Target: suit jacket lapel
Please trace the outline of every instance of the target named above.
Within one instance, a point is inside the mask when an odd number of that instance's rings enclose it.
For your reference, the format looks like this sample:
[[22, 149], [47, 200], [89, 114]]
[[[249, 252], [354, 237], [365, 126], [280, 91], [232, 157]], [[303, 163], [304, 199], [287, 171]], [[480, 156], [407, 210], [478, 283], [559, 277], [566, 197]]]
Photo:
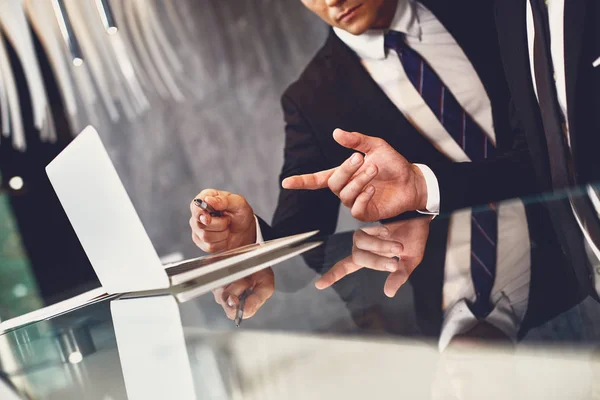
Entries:
[[530, 153], [534, 163], [538, 180], [545, 190], [550, 188], [549, 162], [547, 154], [547, 147], [539, 108], [533, 87], [529, 57], [526, 21], [526, 0], [496, 0], [496, 18], [501, 55], [507, 80], [511, 94], [511, 98], [517, 115], [525, 130]]
[[[587, 3], [587, 0], [570, 0], [565, 2], [564, 17], [564, 47], [565, 69], [565, 79], [568, 110], [568, 117], [571, 128], [577, 125], [572, 123], [575, 113], [575, 108], [578, 101], [576, 94], [577, 92], [577, 85], [580, 83], [578, 79], [582, 55], [582, 51], [584, 39], [583, 35], [585, 27]], [[571, 129], [571, 139], [573, 151], [576, 149], [576, 133]]]
[[527, 44], [526, 17], [526, 0], [496, 0], [496, 15], [498, 30], [498, 36], [502, 58], [508, 83], [517, 109], [526, 111], [530, 114], [538, 110], [530, 71], [529, 54]]

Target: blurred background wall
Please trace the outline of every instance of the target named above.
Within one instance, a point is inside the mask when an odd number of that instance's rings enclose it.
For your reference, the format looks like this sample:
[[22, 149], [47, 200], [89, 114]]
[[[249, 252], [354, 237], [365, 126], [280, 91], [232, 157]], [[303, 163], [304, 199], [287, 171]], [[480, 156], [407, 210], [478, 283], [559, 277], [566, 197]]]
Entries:
[[[328, 28], [297, 0], [110, 0], [122, 37], [129, 40], [128, 51], [144, 63], [144, 54], [133, 43], [136, 34], [145, 33], [166, 43], [158, 60], [171, 67], [172, 91], [165, 90], [164, 78], [156, 80], [156, 71], [160, 72], [160, 62], [149, 60], [155, 76], [148, 71], [139, 78], [149, 107], [132, 118], [127, 117], [128, 102], [101, 102], [102, 81], [92, 81], [98, 99], [92, 104], [85, 99], [86, 93], [81, 86], [83, 70], [89, 76], [103, 74], [103, 68], [93, 68], [91, 49], [84, 41], [87, 30], [96, 32], [96, 40], [105, 41], [97, 26], [77, 19], [84, 11], [82, 5], [96, 0], [64, 0], [64, 5], [83, 48], [84, 64], [78, 67], [69, 66], [75, 88], [77, 112], [70, 112], [56, 81], [56, 74], [40, 22], [32, 23], [33, 9], [26, 10], [56, 129], [57, 142], [49, 143], [40, 139], [40, 131], [33, 123], [31, 96], [28, 92], [27, 77], [16, 44], [10, 40], [10, 25], [0, 23], [20, 94], [27, 147], [24, 151], [14, 148], [9, 140], [0, 141], [1, 196], [6, 200], [13, 224], [0, 214], [0, 229], [16, 226], [24, 249], [22, 265], [30, 265], [39, 287], [39, 296], [48, 303], [63, 298], [82, 287], [98, 285], [94, 275], [45, 177], [44, 167], [72, 138], [72, 134], [92, 123], [98, 130], [160, 256], [176, 254], [186, 257], [198, 255], [200, 251], [192, 243], [188, 225], [190, 200], [202, 189], [212, 187], [243, 194], [257, 213], [269, 221], [275, 208], [279, 188], [278, 175], [283, 159], [284, 125], [279, 99], [286, 87], [295, 80], [324, 41]], [[343, 212], [338, 231], [351, 229], [356, 225], [349, 215]], [[0, 281], [0, 292], [12, 291], [22, 278]], [[16, 191], [8, 183], [15, 175], [24, 179], [24, 186]], [[109, 84], [107, 93], [116, 97], [124, 87]], [[39, 4], [51, 0], [27, 0], [24, 5]], [[146, 39], [146, 57], [151, 54], [151, 43]], [[90, 213], [94, 208], [94, 199], [90, 199]], [[0, 272], [5, 267], [0, 260]]]

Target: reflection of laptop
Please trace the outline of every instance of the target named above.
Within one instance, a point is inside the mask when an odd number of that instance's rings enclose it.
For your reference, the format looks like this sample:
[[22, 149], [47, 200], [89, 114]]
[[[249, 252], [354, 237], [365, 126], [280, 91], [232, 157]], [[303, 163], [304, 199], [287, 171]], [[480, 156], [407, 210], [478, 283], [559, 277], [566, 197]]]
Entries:
[[258, 255], [252, 258], [237, 263], [229, 267], [220, 269], [188, 282], [172, 289], [171, 292], [176, 298], [181, 303], [192, 300], [210, 291], [227, 285], [238, 280], [246, 277], [266, 268], [283, 262], [289, 259], [304, 253], [321, 245], [322, 241], [313, 241], [309, 242], [277, 249], [265, 254]]
[[233, 266], [210, 273], [200, 278], [169, 290], [170, 295], [154, 296], [139, 296], [138, 292], [123, 295], [110, 303], [112, 319], [119, 357], [128, 398], [133, 399], [164, 398], [197, 399], [196, 393], [211, 389], [213, 395], [220, 384], [226, 399], [226, 383], [218, 376], [219, 366], [218, 358], [211, 346], [205, 346], [200, 343], [195, 343], [195, 358], [202, 366], [203, 378], [212, 373], [209, 379], [203, 379], [203, 382], [194, 382], [192, 366], [189, 359], [183, 327], [178, 304], [193, 300], [213, 289], [224, 286], [269, 266], [286, 260], [318, 246], [321, 242], [310, 242], [276, 250], [239, 263]]
[[163, 266], [121, 181], [95, 129], [89, 126], [45, 168], [53, 187], [101, 283], [108, 293], [119, 293], [162, 289], [198, 278], [256, 256], [268, 253], [299, 242], [317, 233], [311, 232], [244, 247], [224, 253], [207, 256]]

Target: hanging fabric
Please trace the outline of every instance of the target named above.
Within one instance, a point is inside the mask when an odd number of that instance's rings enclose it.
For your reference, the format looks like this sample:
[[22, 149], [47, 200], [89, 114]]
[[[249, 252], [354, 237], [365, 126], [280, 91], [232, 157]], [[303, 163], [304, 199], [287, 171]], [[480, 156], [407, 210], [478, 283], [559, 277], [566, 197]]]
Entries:
[[48, 18], [49, 15], [52, 16], [54, 11], [51, 3], [47, 1], [29, 0], [24, 0], [24, 4], [27, 15], [49, 58], [52, 70], [58, 81], [59, 88], [69, 116], [72, 117], [76, 115], [78, 109], [73, 81], [70, 70], [70, 65], [65, 57], [63, 47], [57, 26], [57, 21], [53, 18]]
[[10, 131], [12, 138], [12, 144], [16, 150], [24, 151], [26, 146], [24, 129], [21, 117], [21, 112], [20, 101], [13, 71], [12, 70], [8, 53], [4, 43], [4, 39], [0, 30], [0, 68], [1, 78], [4, 84], [9, 115], [7, 120], [10, 124]]
[[[26, 150], [25, 129], [19, 95], [20, 85], [26, 85], [31, 101], [33, 124], [39, 132], [42, 141], [55, 141], [56, 134], [44, 81], [30, 29], [30, 25], [49, 61], [50, 69], [55, 79], [69, 119], [77, 126], [94, 124], [116, 123], [124, 120], [133, 121], [151, 108], [151, 99], [185, 101], [184, 89], [179, 80], [184, 71], [183, 62], [166, 32], [173, 32], [180, 45], [191, 46], [181, 20], [172, 4], [161, 3], [159, 8], [154, 0], [0, 0], [0, 137], [9, 138], [12, 146], [21, 151]], [[25, 82], [16, 82], [11, 60], [4, 39], [11, 45], [25, 76]]]
[[[47, 96], [42, 76], [22, 2], [21, 0], [2, 0], [0, 3], [0, 25], [4, 33], [14, 48], [16, 53], [19, 58], [25, 74], [30, 95], [34, 121], [34, 125], [40, 132], [40, 136], [42, 140], [54, 141], [56, 137], [48, 109], [48, 103]], [[13, 115], [13, 119], [20, 118], [20, 115]], [[20, 148], [25, 149], [24, 139]]]
[[[0, 128], [0, 132], [3, 137], [7, 138], [10, 133], [10, 127], [9, 106], [8, 99], [7, 90], [4, 84], [4, 80], [2, 74], [2, 68], [0, 64], [0, 119], [1, 123]], [[0, 33], [0, 41], [3, 39]]]

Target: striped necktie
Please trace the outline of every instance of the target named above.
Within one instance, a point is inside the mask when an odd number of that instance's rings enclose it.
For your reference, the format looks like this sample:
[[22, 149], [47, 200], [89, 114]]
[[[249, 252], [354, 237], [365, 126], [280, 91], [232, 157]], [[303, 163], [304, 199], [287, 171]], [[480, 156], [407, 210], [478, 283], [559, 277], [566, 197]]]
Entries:
[[[396, 51], [410, 81], [434, 114], [447, 131], [464, 151], [471, 161], [480, 161], [494, 156], [496, 150], [494, 145], [481, 128], [460, 105], [452, 93], [421, 55], [407, 45], [404, 39], [404, 34], [396, 31], [390, 31], [385, 36], [384, 42], [386, 48]], [[471, 223], [471, 274], [477, 297], [475, 302], [469, 305], [475, 316], [482, 319], [491, 312], [492, 308], [490, 297], [496, 273], [496, 257], [498, 226], [496, 209], [491, 204], [487, 209], [480, 211], [473, 211]]]

